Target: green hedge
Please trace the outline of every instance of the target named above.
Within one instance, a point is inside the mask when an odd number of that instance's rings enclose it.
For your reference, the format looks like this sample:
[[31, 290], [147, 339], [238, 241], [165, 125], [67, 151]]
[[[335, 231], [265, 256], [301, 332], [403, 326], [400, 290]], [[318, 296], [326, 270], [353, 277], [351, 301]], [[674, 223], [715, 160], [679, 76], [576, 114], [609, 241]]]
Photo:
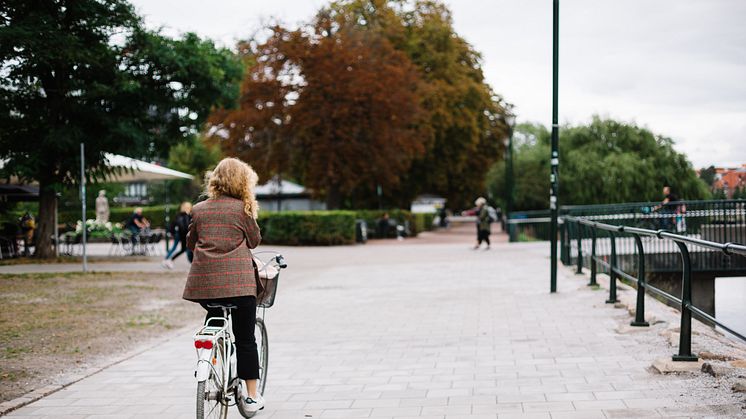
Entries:
[[[431, 230], [434, 214], [413, 214], [409, 211], [397, 209], [387, 210], [327, 211], [292, 211], [276, 212], [264, 211], [260, 213], [258, 222], [262, 230], [263, 242], [269, 244], [300, 245], [331, 245], [350, 244], [355, 242], [355, 220], [360, 219], [366, 220], [371, 237], [375, 237], [377, 230], [377, 222], [387, 211], [391, 219], [403, 224], [406, 220], [410, 226], [410, 233], [414, 236], [423, 231]], [[165, 227], [165, 205], [143, 207], [143, 215], [149, 220], [154, 228]], [[135, 207], [111, 207], [110, 212], [110, 221], [125, 223], [133, 211]], [[80, 211], [60, 211], [59, 216], [59, 223], [73, 226], [80, 218]], [[169, 205], [169, 213], [172, 220], [178, 210], [178, 205]], [[95, 219], [95, 210], [87, 210], [87, 218]], [[396, 237], [396, 230], [390, 229], [390, 237]]]
[[355, 213], [351, 211], [285, 211], [281, 212], [261, 212], [258, 221], [262, 235], [262, 243], [288, 245], [336, 245], [353, 244], [355, 240]]
[[433, 221], [435, 217], [435, 214], [427, 213], [412, 213], [414, 220], [413, 226], [418, 235], [420, 232], [433, 230]]

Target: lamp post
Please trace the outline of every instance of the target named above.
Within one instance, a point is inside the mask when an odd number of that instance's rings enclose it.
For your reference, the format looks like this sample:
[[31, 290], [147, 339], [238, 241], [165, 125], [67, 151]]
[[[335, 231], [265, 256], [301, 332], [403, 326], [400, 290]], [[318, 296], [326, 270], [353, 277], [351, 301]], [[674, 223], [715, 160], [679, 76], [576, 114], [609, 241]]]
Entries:
[[506, 147], [506, 167], [505, 177], [506, 181], [505, 212], [507, 218], [508, 218], [513, 209], [514, 201], [514, 194], [515, 184], [513, 164], [513, 139], [516, 117], [513, 113], [509, 113], [504, 117], [508, 128], [508, 137]]
[[559, 166], [559, 157], [558, 144], [559, 140], [558, 109], [558, 63], [559, 41], [559, 0], [553, 0], [553, 80], [552, 101], [553, 105], [552, 114], [551, 149], [550, 200], [550, 214], [551, 218], [550, 227], [550, 242], [551, 246], [550, 253], [550, 293], [555, 293], [557, 290], [557, 242], [558, 216]]

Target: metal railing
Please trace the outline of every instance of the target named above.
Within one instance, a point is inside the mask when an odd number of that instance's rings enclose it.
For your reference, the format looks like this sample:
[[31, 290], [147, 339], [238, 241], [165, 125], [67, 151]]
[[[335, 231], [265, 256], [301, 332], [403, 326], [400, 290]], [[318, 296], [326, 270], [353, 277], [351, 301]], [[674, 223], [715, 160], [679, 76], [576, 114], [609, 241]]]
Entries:
[[[680, 201], [668, 206], [662, 206], [658, 203], [641, 203], [563, 207], [564, 215], [574, 216], [611, 225], [621, 225], [650, 230], [664, 230], [691, 238], [720, 243], [732, 242], [746, 245], [746, 200], [722, 200], [718, 201]], [[673, 241], [645, 240], [644, 244], [646, 249], [648, 268], [650, 272], [677, 272], [681, 270], [678, 246]], [[700, 272], [746, 272], [746, 260], [733, 260], [722, 257], [722, 253], [706, 248], [701, 248], [692, 254], [694, 270]], [[560, 258], [565, 265], [576, 264], [577, 246], [577, 238], [584, 234], [574, 225], [563, 225], [560, 234]], [[626, 271], [634, 271], [636, 244], [632, 237], [616, 242], [620, 267]], [[610, 245], [606, 237], [601, 243], [599, 250], [600, 255], [610, 256]]]
[[510, 242], [548, 240], [550, 236], [550, 223], [551, 219], [549, 210], [538, 210], [536, 211], [524, 211], [511, 213], [506, 221], [506, 228]]
[[[730, 258], [734, 257], [746, 260], [746, 245], [729, 242], [721, 243], [670, 232], [660, 229], [656, 230], [624, 225], [615, 225], [590, 219], [589, 217], [579, 217], [567, 215], [563, 217], [565, 229], [575, 228], [578, 233], [576, 236], [577, 272], [581, 274], [584, 266], [583, 232], [590, 232], [590, 253], [588, 260], [591, 278], [588, 285], [597, 285], [598, 265], [606, 267], [609, 275], [609, 296], [606, 303], [617, 303], [617, 278], [623, 278], [637, 284], [635, 319], [631, 322], [631, 326], [644, 327], [649, 325], [645, 320], [645, 293], [648, 292], [678, 307], [681, 312], [679, 347], [678, 354], [673, 356], [673, 361], [698, 361], [698, 356], [691, 353], [691, 319], [693, 314], [704, 320], [716, 325], [741, 340], [746, 341], [746, 337], [721, 322], [692, 303], [692, 282], [691, 278], [692, 268], [691, 247], [699, 248], [717, 252]], [[672, 243], [677, 248], [682, 264], [682, 292], [680, 299], [646, 282], [645, 248], [642, 242], [649, 239]], [[636, 252], [636, 276], [630, 274], [619, 266], [617, 241], [630, 235], [633, 240]], [[608, 257], [599, 255], [597, 249], [600, 236], [607, 238], [610, 250]]]

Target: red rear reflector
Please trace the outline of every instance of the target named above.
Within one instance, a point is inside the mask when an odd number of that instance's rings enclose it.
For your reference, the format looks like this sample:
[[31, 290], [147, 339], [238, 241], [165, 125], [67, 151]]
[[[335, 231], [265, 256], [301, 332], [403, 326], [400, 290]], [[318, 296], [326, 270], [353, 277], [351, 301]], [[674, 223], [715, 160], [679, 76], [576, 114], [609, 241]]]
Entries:
[[212, 349], [213, 347], [213, 342], [209, 340], [202, 341], [197, 339], [194, 343], [195, 348], [200, 349]]

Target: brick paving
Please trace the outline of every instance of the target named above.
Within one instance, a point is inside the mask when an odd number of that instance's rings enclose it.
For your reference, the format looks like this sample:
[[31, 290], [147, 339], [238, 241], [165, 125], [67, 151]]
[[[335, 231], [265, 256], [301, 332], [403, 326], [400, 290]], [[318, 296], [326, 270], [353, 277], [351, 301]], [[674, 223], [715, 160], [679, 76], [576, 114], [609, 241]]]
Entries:
[[[561, 267], [558, 294], [549, 295], [547, 243], [496, 244], [491, 251], [470, 251], [471, 241], [440, 240], [436, 234], [425, 239], [363, 246], [282, 249], [291, 267], [282, 276], [276, 305], [265, 313], [270, 337], [270, 361], [266, 409], [256, 418], [389, 418], [470, 419], [548, 418], [733, 417], [743, 416], [744, 398], [713, 386], [714, 379], [695, 375], [662, 376], [647, 369], [656, 357], [669, 356], [673, 350], [659, 334], [664, 322], [642, 332], [618, 334], [615, 328], [629, 322], [629, 313], [603, 303], [604, 295], [585, 286], [586, 280]], [[152, 344], [146, 352], [102, 371], [7, 415], [14, 418], [193, 418], [196, 386], [192, 374], [195, 358], [189, 333], [183, 333], [165, 342]], [[240, 417], [234, 408], [228, 417]]]

